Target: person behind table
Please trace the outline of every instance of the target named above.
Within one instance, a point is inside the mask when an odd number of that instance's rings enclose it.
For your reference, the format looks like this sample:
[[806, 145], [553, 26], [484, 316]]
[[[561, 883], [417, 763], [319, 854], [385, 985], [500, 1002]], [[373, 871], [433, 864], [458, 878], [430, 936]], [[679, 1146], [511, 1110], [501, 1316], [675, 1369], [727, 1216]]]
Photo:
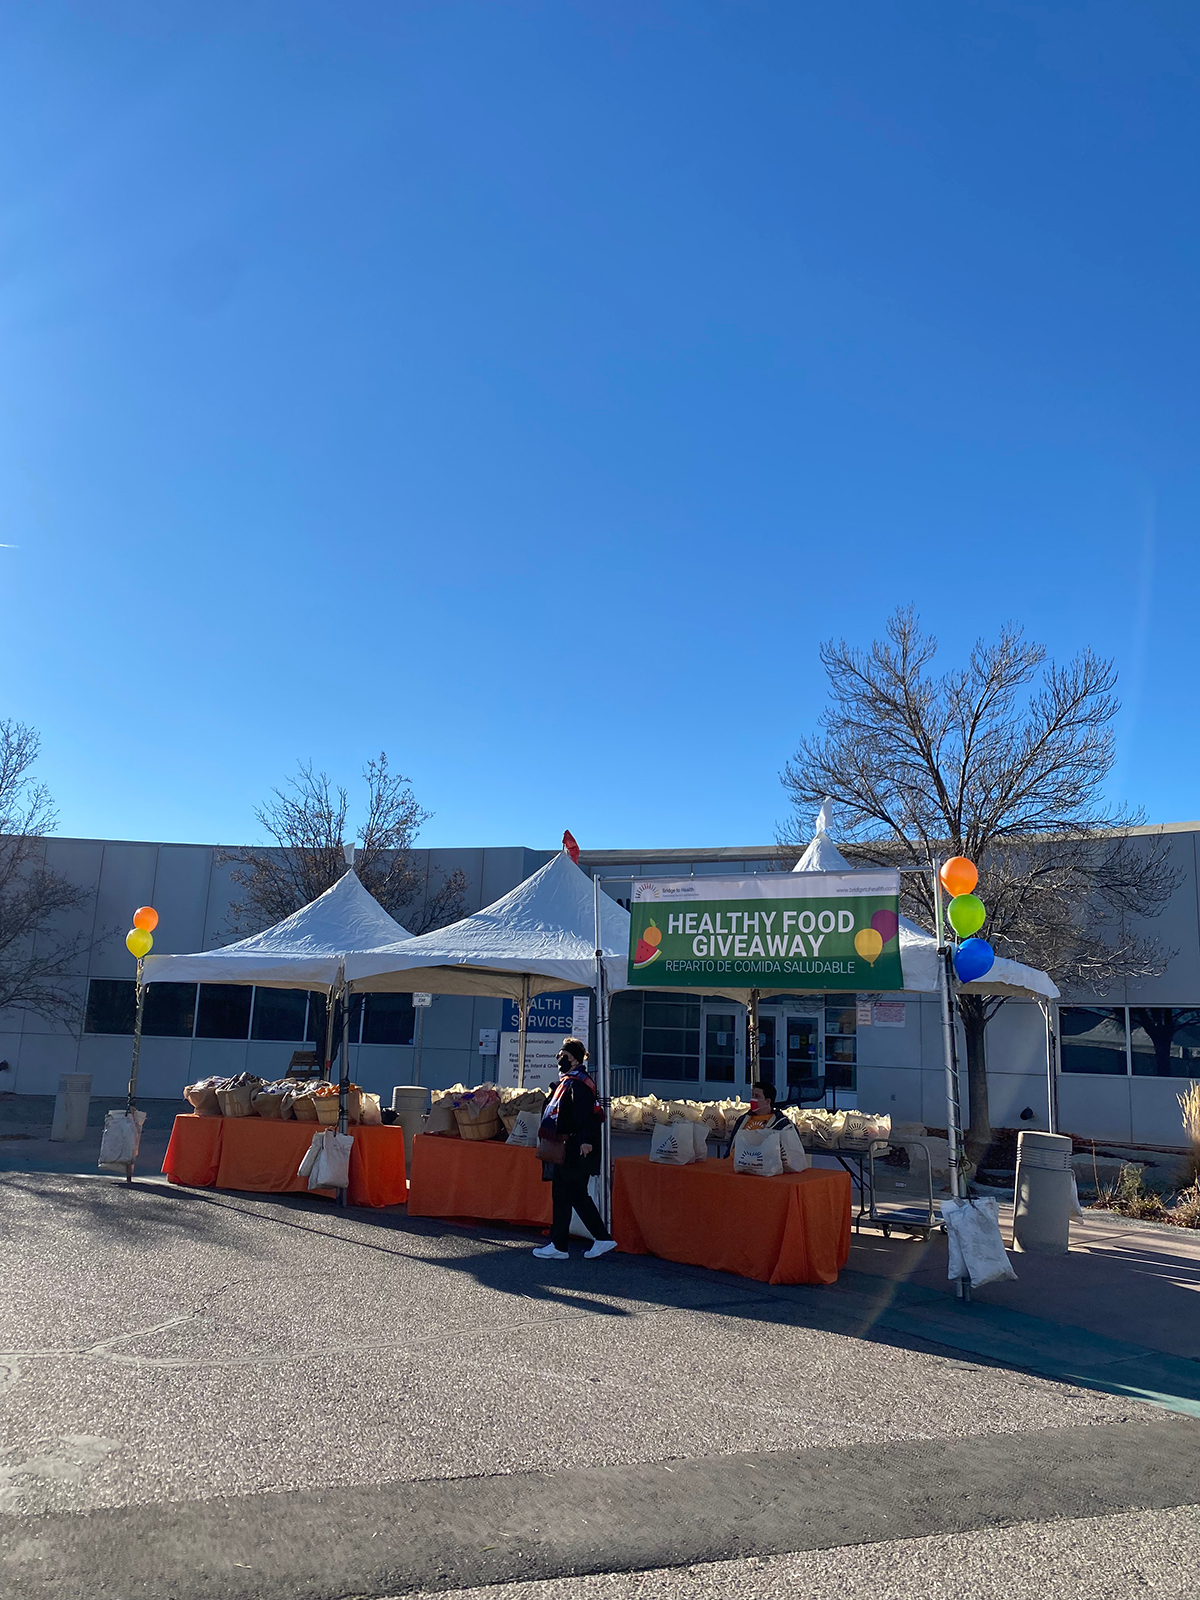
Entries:
[[752, 1087], [752, 1108], [742, 1115], [735, 1124], [730, 1137], [730, 1148], [732, 1152], [732, 1141], [742, 1129], [749, 1131], [777, 1130], [786, 1128], [791, 1125], [785, 1115], [776, 1109], [776, 1092], [774, 1084], [766, 1080], [759, 1080]]
[[550, 1243], [534, 1250], [534, 1255], [544, 1259], [567, 1259], [571, 1216], [573, 1210], [596, 1242], [584, 1254], [589, 1259], [602, 1256], [616, 1247], [588, 1190], [589, 1179], [601, 1171], [601, 1134], [604, 1112], [598, 1101], [595, 1083], [584, 1067], [589, 1055], [581, 1039], [567, 1038], [556, 1058], [561, 1079], [547, 1106], [538, 1133], [543, 1137], [566, 1141], [566, 1158], [562, 1164], [543, 1163], [543, 1179], [548, 1177], [552, 1185], [552, 1226]]

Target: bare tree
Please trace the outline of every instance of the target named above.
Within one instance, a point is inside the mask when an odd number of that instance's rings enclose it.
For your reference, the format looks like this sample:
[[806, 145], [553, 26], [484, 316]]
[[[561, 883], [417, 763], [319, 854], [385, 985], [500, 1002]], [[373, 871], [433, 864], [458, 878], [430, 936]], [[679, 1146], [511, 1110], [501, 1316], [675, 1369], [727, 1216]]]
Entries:
[[274, 845], [223, 855], [220, 859], [239, 863], [231, 878], [246, 890], [244, 899], [231, 906], [231, 916], [239, 931], [252, 931], [283, 919], [334, 885], [346, 871], [345, 845], [358, 838], [354, 871], [387, 912], [417, 934], [446, 924], [463, 915], [466, 878], [457, 868], [431, 894], [410, 853], [417, 833], [430, 814], [418, 805], [408, 779], [390, 771], [386, 752], [367, 763], [362, 775], [367, 787], [365, 817], [360, 828], [347, 829], [350, 806], [347, 791], [305, 762], [255, 815]]
[[[966, 665], [938, 675], [933, 669], [937, 646], [910, 608], [896, 610], [884, 637], [865, 651], [831, 640], [820, 649], [831, 692], [819, 735], [803, 741], [781, 778], [796, 810], [780, 839], [800, 844], [810, 808], [828, 795], [841, 805], [848, 857], [875, 864], [923, 864], [958, 853], [978, 863], [988, 919], [983, 933], [997, 951], [1048, 971], [1062, 989], [1100, 993], [1116, 982], [1160, 973], [1170, 956], [1129, 924], [1160, 912], [1176, 882], [1161, 835], [1129, 833], [1141, 816], [1106, 806], [1101, 789], [1114, 761], [1112, 722], [1118, 709], [1113, 665], [1087, 651], [1060, 668], [1016, 626], [1006, 626], [994, 643], [977, 642]], [[991, 1140], [984, 1031], [1003, 1000], [960, 992], [957, 1002], [966, 1040], [970, 1097], [969, 1158], [978, 1163]], [[934, 911], [930, 877], [913, 874], [901, 878], [903, 909], [930, 927]]]
[[79, 997], [70, 980], [92, 941], [85, 934], [62, 935], [58, 919], [87, 905], [93, 895], [45, 865], [45, 838], [58, 824], [47, 788], [30, 775], [40, 752], [40, 737], [32, 728], [10, 719], [0, 721], [0, 1007], [31, 1011], [51, 1020], [78, 1025]]

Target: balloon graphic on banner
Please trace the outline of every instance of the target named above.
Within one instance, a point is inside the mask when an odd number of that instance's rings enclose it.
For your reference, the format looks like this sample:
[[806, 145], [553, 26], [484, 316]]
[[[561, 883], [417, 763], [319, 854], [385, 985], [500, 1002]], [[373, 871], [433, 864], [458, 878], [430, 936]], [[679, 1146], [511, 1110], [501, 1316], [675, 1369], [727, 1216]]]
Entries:
[[862, 928], [855, 936], [854, 945], [857, 953], [872, 966], [882, 952], [884, 941], [879, 931], [875, 927]]
[[951, 926], [960, 938], [966, 938], [978, 931], [986, 919], [986, 910], [982, 901], [973, 894], [960, 894], [951, 901], [946, 913]]
[[955, 896], [970, 894], [975, 888], [978, 882], [978, 871], [974, 863], [964, 856], [956, 856], [946, 861], [940, 869], [939, 875], [942, 885], [948, 894]]
[[152, 933], [157, 926], [159, 919], [157, 911], [151, 906], [142, 906], [137, 909], [133, 916], [133, 925], [135, 929], [140, 929]]
[[880, 909], [872, 916], [870, 926], [880, 935], [883, 945], [887, 945], [897, 935], [899, 920], [897, 913], [890, 909]]
[[145, 957], [153, 947], [153, 938], [151, 933], [144, 928], [136, 927], [127, 932], [125, 942], [128, 950], [139, 960]]
[[995, 958], [993, 949], [986, 940], [979, 938], [968, 938], [958, 948], [954, 957], [955, 969], [960, 982], [969, 983], [983, 977], [992, 968]]

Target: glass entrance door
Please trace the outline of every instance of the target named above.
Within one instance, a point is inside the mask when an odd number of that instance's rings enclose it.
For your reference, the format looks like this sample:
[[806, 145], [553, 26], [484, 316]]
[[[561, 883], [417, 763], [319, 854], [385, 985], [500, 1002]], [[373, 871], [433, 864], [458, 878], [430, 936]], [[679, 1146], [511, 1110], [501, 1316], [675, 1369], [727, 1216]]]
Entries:
[[707, 1082], [734, 1084], [737, 1076], [737, 1061], [739, 1056], [738, 1013], [732, 1006], [726, 1011], [705, 1005], [704, 1012], [703, 1043], [704, 1055], [703, 1075]]
[[[801, 1011], [790, 1006], [759, 1007], [760, 1040], [760, 1075], [774, 1083], [781, 1101], [788, 1099], [797, 1088], [811, 1089], [822, 1073], [821, 1012], [817, 1009]], [[749, 1082], [749, 1061], [747, 1057], [746, 1081]]]
[[785, 1080], [789, 1094], [797, 1088], [812, 1091], [821, 1075], [820, 1056], [820, 1014], [803, 1014], [787, 1013], [784, 1020], [784, 1050], [786, 1074]]

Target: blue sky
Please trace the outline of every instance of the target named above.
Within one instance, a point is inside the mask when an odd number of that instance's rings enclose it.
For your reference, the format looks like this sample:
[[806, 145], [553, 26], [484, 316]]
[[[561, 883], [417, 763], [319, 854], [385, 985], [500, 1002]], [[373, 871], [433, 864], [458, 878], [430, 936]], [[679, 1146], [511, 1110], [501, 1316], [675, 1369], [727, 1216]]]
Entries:
[[1183, 4], [726, 3], [601, 0], [65, 5], [6, 6], [0, 170], [0, 540], [3, 712], [38, 726], [64, 834], [231, 842], [255, 838], [254, 806], [303, 758], [351, 784], [366, 757], [384, 748], [434, 814], [422, 843], [554, 845], [567, 825], [586, 847], [767, 843], [787, 811], [777, 774], [825, 701], [817, 644], [833, 634], [868, 643], [896, 604], [914, 601], [950, 662], [1010, 618], [1063, 659], [1088, 644], [1117, 659], [1124, 703], [1113, 795], [1164, 821], [1200, 816], [1193, 640], [1200, 482], [1199, 16]]

